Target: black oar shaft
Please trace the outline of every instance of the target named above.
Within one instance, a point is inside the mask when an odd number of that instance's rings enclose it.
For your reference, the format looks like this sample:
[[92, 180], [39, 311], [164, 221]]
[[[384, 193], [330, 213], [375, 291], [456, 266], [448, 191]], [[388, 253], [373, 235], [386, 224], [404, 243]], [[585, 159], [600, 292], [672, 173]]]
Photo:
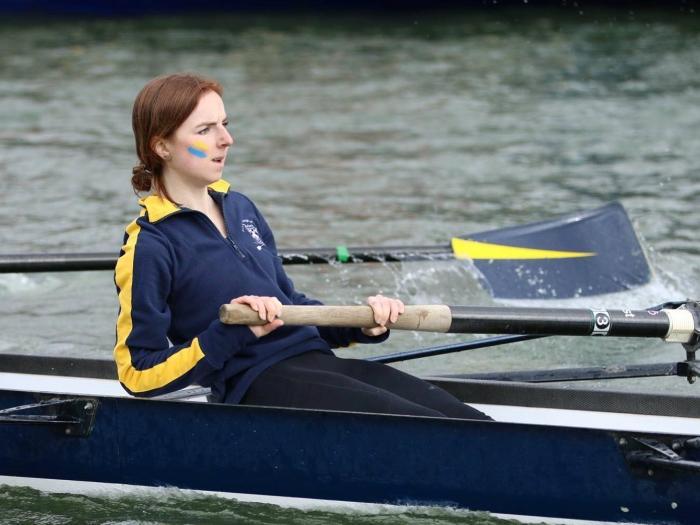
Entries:
[[0, 255], [0, 273], [22, 273], [72, 271], [108, 270], [113, 270], [116, 264], [117, 255], [113, 253], [56, 253], [54, 254], [16, 254]]
[[390, 262], [453, 259], [453, 252], [450, 245], [425, 245], [423, 246], [379, 246], [296, 249], [281, 249], [277, 252], [283, 263], [288, 265], [297, 264], [328, 264], [337, 262], [348, 263], [371, 262]]
[[663, 311], [629, 310], [524, 308], [488, 307], [451, 306], [452, 320], [449, 331], [455, 333], [492, 333], [558, 335], [598, 335], [632, 337], [665, 337], [670, 327], [669, 316]]
[[[349, 263], [370, 262], [389, 262], [448, 259], [453, 257], [451, 247], [447, 245], [431, 245], [425, 246], [348, 247], [339, 252], [339, 248], [280, 249], [278, 254], [285, 265], [313, 264], [329, 264], [337, 262]], [[92, 253], [14, 254], [0, 255], [0, 273], [24, 273], [78, 271], [113, 270], [117, 260], [117, 254], [105, 252]]]

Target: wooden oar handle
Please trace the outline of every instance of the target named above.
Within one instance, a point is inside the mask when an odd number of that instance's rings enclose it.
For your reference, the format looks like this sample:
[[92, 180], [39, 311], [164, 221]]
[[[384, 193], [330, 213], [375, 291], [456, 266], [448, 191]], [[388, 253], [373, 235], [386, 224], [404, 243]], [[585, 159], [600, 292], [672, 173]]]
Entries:
[[[374, 321], [372, 309], [368, 306], [336, 306], [314, 305], [301, 306], [293, 305], [283, 305], [280, 317], [286, 325], [302, 325], [371, 328], [378, 326]], [[443, 305], [415, 305], [405, 307], [405, 312], [400, 315], [396, 323], [387, 323], [388, 328], [437, 332], [448, 332], [452, 319], [449, 306]], [[249, 306], [238, 304], [225, 304], [220, 307], [219, 315], [221, 322], [228, 324], [261, 325], [266, 323]]]

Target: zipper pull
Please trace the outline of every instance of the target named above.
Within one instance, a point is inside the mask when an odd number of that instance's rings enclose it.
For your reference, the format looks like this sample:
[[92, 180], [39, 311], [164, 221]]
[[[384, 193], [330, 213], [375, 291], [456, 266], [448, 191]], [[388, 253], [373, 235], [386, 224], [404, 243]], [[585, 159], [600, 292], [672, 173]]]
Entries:
[[228, 235], [227, 239], [231, 244], [235, 250], [238, 255], [243, 259], [247, 258], [246, 257], [245, 253], [241, 250], [237, 243], [229, 236]]

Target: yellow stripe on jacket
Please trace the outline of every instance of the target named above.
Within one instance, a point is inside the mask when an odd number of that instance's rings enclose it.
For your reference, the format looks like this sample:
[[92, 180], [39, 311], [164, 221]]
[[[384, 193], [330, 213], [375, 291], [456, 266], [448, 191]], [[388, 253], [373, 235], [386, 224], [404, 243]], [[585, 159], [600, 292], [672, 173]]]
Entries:
[[132, 315], [132, 289], [134, 266], [134, 261], [138, 237], [141, 230], [137, 219], [127, 226], [126, 232], [128, 236], [126, 244], [122, 248], [124, 253], [118, 260], [115, 272], [115, 281], [119, 291], [119, 299], [120, 309], [117, 322], [117, 340], [114, 351], [114, 357], [117, 367], [119, 380], [131, 393], [142, 393], [161, 388], [165, 386], [190, 371], [204, 356], [197, 337], [193, 339], [190, 345], [179, 350], [171, 355], [164, 361], [148, 369], [138, 370], [133, 366], [130, 351], [127, 345], [127, 340], [133, 329]]

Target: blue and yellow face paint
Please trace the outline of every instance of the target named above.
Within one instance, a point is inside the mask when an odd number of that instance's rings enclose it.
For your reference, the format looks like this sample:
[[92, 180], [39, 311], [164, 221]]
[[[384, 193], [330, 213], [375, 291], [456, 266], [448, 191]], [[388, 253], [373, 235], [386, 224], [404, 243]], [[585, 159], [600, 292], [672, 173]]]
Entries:
[[192, 145], [187, 148], [188, 152], [195, 156], [199, 158], [207, 158], [207, 153], [208, 148], [207, 144], [200, 140], [196, 140]]

